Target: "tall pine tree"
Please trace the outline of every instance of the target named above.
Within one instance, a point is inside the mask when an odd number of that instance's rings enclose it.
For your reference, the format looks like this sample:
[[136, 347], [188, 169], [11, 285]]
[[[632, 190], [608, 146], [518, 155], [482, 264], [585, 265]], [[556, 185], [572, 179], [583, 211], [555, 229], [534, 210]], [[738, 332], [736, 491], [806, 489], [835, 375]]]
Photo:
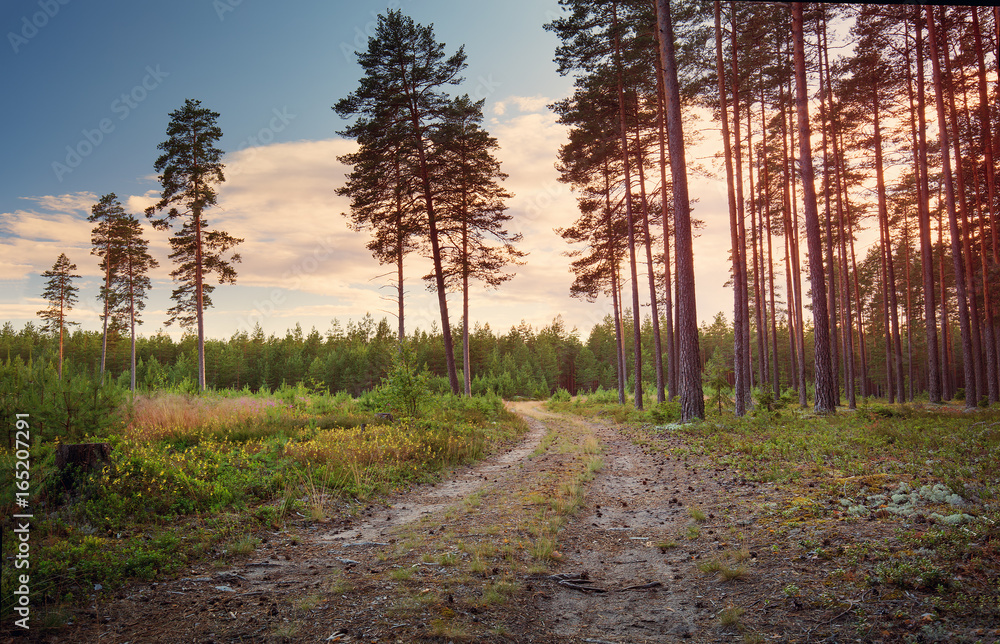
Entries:
[[[226, 254], [243, 241], [222, 231], [210, 230], [203, 213], [217, 202], [216, 185], [224, 181], [222, 158], [223, 152], [215, 146], [223, 133], [216, 123], [219, 113], [201, 107], [200, 101], [187, 99], [183, 107], [170, 113], [170, 120], [166, 132], [169, 138], [157, 146], [163, 153], [153, 164], [162, 187], [161, 199], [144, 212], [158, 230], [168, 230], [175, 219], [182, 219], [182, 226], [170, 240], [172, 251], [170, 258], [179, 266], [170, 274], [179, 285], [171, 295], [176, 304], [169, 309], [168, 325], [178, 320], [185, 329], [196, 325], [198, 342], [198, 390], [205, 390], [204, 309], [212, 305], [210, 294], [215, 288], [205, 281], [213, 272], [221, 283], [235, 283], [237, 275], [232, 265], [241, 261], [239, 253]], [[158, 211], [161, 218], [154, 219]]]
[[[411, 169], [426, 220], [425, 235], [431, 247], [434, 281], [438, 299], [449, 382], [453, 393], [459, 393], [454, 347], [447, 305], [444, 259], [430, 154], [433, 135], [441, 126], [450, 107], [450, 100], [441, 89], [462, 82], [461, 71], [466, 67], [463, 47], [449, 57], [445, 56], [443, 44], [436, 42], [432, 26], [420, 26], [397, 10], [379, 16], [374, 36], [369, 38], [367, 51], [357, 52], [359, 62], [364, 72], [357, 89], [333, 107], [342, 118], [356, 117], [354, 122], [339, 134], [358, 140], [363, 151], [397, 147], [405, 148], [416, 162]], [[383, 172], [391, 172], [391, 166], [384, 166]]]
[[46, 286], [41, 296], [49, 303], [47, 308], [42, 310], [37, 313], [44, 322], [42, 330], [58, 336], [59, 347], [58, 364], [58, 375], [61, 380], [63, 371], [65, 327], [78, 324], [67, 320], [68, 313], [78, 301], [78, 289], [72, 282], [81, 276], [71, 273], [77, 269], [76, 265], [71, 263], [65, 254], [61, 253], [51, 269], [42, 273], [42, 277], [46, 278]]
[[514, 275], [503, 270], [510, 264], [520, 264], [525, 254], [514, 246], [522, 237], [505, 229], [512, 216], [505, 213], [507, 200], [513, 196], [499, 184], [508, 176], [500, 170], [500, 164], [494, 155], [499, 143], [481, 127], [483, 101], [474, 102], [466, 95], [454, 100], [441, 128], [435, 133], [433, 157], [439, 206], [441, 213], [441, 232], [447, 243], [444, 249], [446, 282], [460, 287], [463, 295], [463, 368], [465, 394], [471, 395], [469, 288], [470, 279], [476, 279], [495, 289]]

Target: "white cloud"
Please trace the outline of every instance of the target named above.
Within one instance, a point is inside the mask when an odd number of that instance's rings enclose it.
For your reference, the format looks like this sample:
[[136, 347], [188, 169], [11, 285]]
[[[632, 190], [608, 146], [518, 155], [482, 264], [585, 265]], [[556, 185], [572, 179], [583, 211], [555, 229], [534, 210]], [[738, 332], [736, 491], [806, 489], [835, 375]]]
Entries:
[[[210, 226], [246, 240], [236, 249], [242, 256], [236, 285], [221, 285], [213, 294], [215, 306], [206, 317], [209, 336], [226, 337], [259, 322], [267, 333], [282, 333], [297, 323], [326, 330], [332, 318], [357, 320], [369, 312], [377, 318], [387, 316], [394, 328], [395, 291], [384, 287], [393, 281], [392, 267], [378, 265], [365, 248], [368, 236], [347, 228], [348, 200], [335, 194], [348, 169], [336, 158], [355, 149], [355, 143], [341, 139], [281, 143], [244, 149], [226, 156], [226, 181], [218, 188], [218, 206], [205, 213]], [[527, 265], [513, 268], [515, 277], [495, 291], [476, 284], [470, 293], [471, 318], [501, 333], [524, 320], [536, 328], [547, 325], [560, 313], [569, 327], [580, 327], [583, 337], [610, 312], [610, 303], [603, 299], [594, 304], [569, 298], [568, 246], [552, 229], [569, 225], [578, 217], [575, 195], [559, 179], [554, 165], [559, 147], [566, 141], [567, 131], [546, 107], [552, 99], [539, 96], [502, 99], [488, 128], [500, 143], [498, 156], [509, 178], [504, 185], [516, 196], [509, 202], [510, 230], [523, 233]], [[22, 297], [28, 278], [49, 268], [60, 251], [69, 253], [90, 283], [79, 299], [96, 302], [98, 259], [90, 254], [90, 225], [85, 219], [97, 197], [90, 193], [30, 197], [34, 208], [4, 214], [0, 230], [0, 271], [14, 288], [6, 290], [4, 304], [8, 319], [31, 319], [41, 306]], [[714, 192], [702, 187], [695, 215], [706, 220], [709, 227], [695, 243], [699, 292], [722, 293], [724, 262], [716, 261], [728, 248], [728, 213]], [[153, 253], [162, 264], [155, 272], [144, 332], [162, 327], [171, 290], [168, 233], [152, 230], [141, 213], [159, 197], [154, 188], [140, 194], [119, 195], [126, 208], [143, 220]], [[437, 297], [420, 278], [431, 270], [428, 259], [415, 253], [405, 261], [407, 332], [441, 325]], [[448, 294], [452, 322], [461, 320], [460, 294]], [[698, 304], [702, 320], [732, 305]], [[97, 317], [89, 310], [78, 318], [88, 328], [97, 328]], [[716, 216], [726, 217], [719, 231]]]
[[496, 102], [493, 107], [493, 113], [497, 116], [502, 116], [506, 114], [509, 106], [516, 107], [520, 112], [525, 113], [538, 112], [547, 109], [547, 105], [551, 104], [554, 101], [549, 97], [539, 96], [526, 97], [522, 96], [511, 96]]
[[68, 194], [49, 196], [43, 196], [23, 197], [23, 199], [37, 202], [42, 209], [50, 212], [71, 214], [75, 214], [82, 211], [89, 213], [91, 206], [98, 201], [98, 197], [92, 192], [80, 192]]

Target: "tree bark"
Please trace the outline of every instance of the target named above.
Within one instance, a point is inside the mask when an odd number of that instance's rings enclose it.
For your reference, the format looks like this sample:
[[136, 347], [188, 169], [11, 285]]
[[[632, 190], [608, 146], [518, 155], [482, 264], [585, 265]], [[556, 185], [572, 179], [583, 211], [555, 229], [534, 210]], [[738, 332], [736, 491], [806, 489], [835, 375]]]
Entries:
[[668, 162], [666, 150], [665, 105], [662, 70], [657, 74], [658, 96], [658, 118], [660, 162], [661, 200], [661, 209], [664, 253], [663, 257], [664, 269], [664, 300], [665, 342], [667, 346], [667, 364], [666, 368], [667, 400], [673, 400], [677, 394], [677, 354], [674, 333], [670, 243], [669, 205], [666, 170]]
[[965, 408], [975, 408], [978, 403], [978, 394], [976, 390], [976, 380], [967, 294], [963, 247], [958, 224], [958, 214], [956, 208], [956, 198], [951, 166], [950, 137], [946, 121], [944, 84], [938, 51], [946, 58], [948, 57], [946, 33], [942, 33], [939, 43], [932, 7], [928, 6], [926, 10], [930, 50], [940, 133], [946, 204], [949, 218], [949, 227], [955, 275], [956, 298], [958, 303], [959, 319], [963, 356], [963, 364], [965, 380]]
[[[990, 118], [990, 105], [987, 86], [987, 75], [981, 29], [978, 18], [978, 10], [973, 9], [973, 25], [976, 57], [978, 69], [979, 115], [984, 159], [987, 190], [987, 209], [989, 213], [992, 253], [994, 263], [1000, 263], [1000, 239], [998, 241], [996, 203], [996, 186], [992, 129]], [[994, 8], [998, 29], [1000, 29], [1000, 9]]]
[[881, 133], [880, 102], [876, 87], [872, 110], [873, 118], [876, 174], [879, 215], [883, 232], [883, 245], [885, 254], [886, 286], [887, 299], [885, 303], [888, 313], [887, 317], [890, 325], [891, 349], [893, 359], [892, 364], [895, 381], [893, 388], [901, 403], [903, 399], [904, 381], [902, 370], [902, 354], [899, 330], [898, 305], [896, 290], [896, 283], [889, 223], [884, 172], [883, 150]]
[[816, 412], [822, 414], [833, 413], [836, 408], [836, 393], [831, 360], [829, 324], [824, 276], [823, 257], [812, 161], [804, 47], [803, 20], [803, 3], [796, 2], [791, 4], [792, 17], [793, 53], [796, 87], [796, 107], [799, 135], [800, 162], [804, 192], [804, 207], [809, 256], [814, 325]]
[[637, 156], [637, 168], [640, 190], [640, 201], [642, 213], [642, 222], [650, 297], [650, 302], [654, 348], [653, 360], [656, 380], [657, 402], [662, 404], [665, 400], [665, 388], [659, 316], [655, 277], [655, 270], [652, 254], [652, 241], [649, 222], [648, 206], [645, 187], [643, 150], [640, 137], [638, 96], [637, 95], [636, 111], [635, 149]]
[[[753, 363], [750, 328], [750, 303], [745, 218], [745, 204], [743, 190], [742, 153], [738, 63], [738, 56], [736, 26], [734, 21], [732, 26], [731, 39], [732, 50], [733, 106], [733, 145], [731, 151], [735, 159], [735, 174], [734, 181], [737, 215], [736, 219], [738, 238], [737, 245], [740, 250], [738, 279], [742, 310], [740, 315], [743, 350], [741, 365], [744, 372], [742, 379], [743, 395], [745, 399], [745, 407], [748, 411], [753, 405], [751, 394], [753, 383]], [[730, 2], [731, 10], [735, 16], [736, 8], [735, 2]]]
[[[942, 6], [942, 51], [945, 63], [944, 76], [947, 80], [946, 89], [952, 132], [952, 141], [955, 157], [955, 177], [960, 228], [962, 237], [964, 271], [968, 301], [968, 309], [972, 358], [975, 387], [975, 402], [977, 406], [986, 393], [985, 372], [982, 357], [981, 323], [977, 301], [977, 286], [973, 264], [973, 254], [975, 247], [972, 240], [969, 222], [968, 203], [961, 145], [961, 130], [959, 126], [959, 115], [955, 95], [955, 77], [952, 71], [951, 58], [947, 49], [945, 25], [945, 10]], [[967, 384], [966, 388], [967, 396], [970, 390]]]
[[431, 245], [435, 284], [442, 323], [442, 332], [449, 383], [452, 393], [458, 395], [460, 391], [460, 386], [458, 381], [453, 339], [449, 318], [444, 275], [444, 269], [432, 189], [424, 139], [421, 133], [420, 120], [415, 108], [411, 108], [411, 122], [417, 137], [417, 147], [421, 184], [428, 222], [428, 229]]
[[754, 165], [752, 135], [752, 108], [748, 102], [747, 111], [747, 163], [750, 198], [751, 224], [751, 238], [752, 258], [754, 277], [754, 290], [756, 333], [756, 341], [758, 353], [758, 375], [757, 382], [759, 387], [764, 388], [768, 381], [767, 316], [763, 285], [763, 272], [762, 241], [758, 244], [758, 232], [762, 225], [762, 221], [758, 224], [756, 190], [754, 179]]
[[[840, 404], [839, 338], [837, 296], [837, 276], [830, 197], [828, 141], [829, 121], [827, 114], [827, 102], [829, 98], [829, 63], [825, 38], [825, 12], [816, 14], [816, 23], [818, 66], [820, 90], [819, 99], [823, 162], [823, 193], [825, 205], [825, 229], [827, 310], [829, 318], [829, 332], [830, 338], [829, 347], [831, 359], [831, 376], [833, 380], [833, 392], [835, 404]], [[819, 5], [822, 10], [824, 5]]]
[[750, 387], [746, 377], [749, 370], [747, 363], [749, 359], [747, 340], [743, 332], [745, 316], [748, 312], [743, 285], [745, 272], [744, 249], [740, 242], [738, 219], [737, 198], [735, 192], [733, 170], [733, 156], [730, 136], [722, 46], [721, 15], [721, 2], [716, 0], [715, 11], [716, 61], [720, 107], [720, 117], [724, 149], [724, 160], [726, 171], [728, 205], [730, 217], [732, 276], [734, 296], [734, 339], [735, 415], [742, 418], [750, 407]]
[[618, 399], [619, 404], [624, 405], [626, 400], [625, 389], [626, 371], [624, 355], [623, 336], [619, 290], [619, 264], [617, 255], [610, 197], [611, 186], [610, 181], [610, 169], [606, 156], [604, 161], [605, 199], [605, 208], [607, 229], [608, 249], [607, 253], [609, 268], [611, 272], [611, 286], [616, 345], [616, 364]]
[[680, 93], [674, 49], [674, 37], [670, 12], [669, 0], [657, 0], [656, 12], [665, 91], [668, 138], [674, 201], [678, 293], [682, 296], [677, 301], [678, 314], [679, 356], [681, 403], [681, 421], [686, 422], [705, 416], [699, 353], [699, 342], [695, 293], [695, 281], [690, 208], [680, 103]]
[[620, 37], [618, 32], [617, 1], [612, 6], [614, 37], [619, 113], [620, 139], [623, 164], [626, 213], [627, 236], [629, 251], [629, 263], [631, 282], [633, 317], [634, 389], [634, 405], [637, 410], [643, 410], [641, 330], [641, 314], [639, 300], [633, 212], [631, 194], [631, 179], [629, 149], [627, 137], [626, 115], [624, 98], [623, 75], [620, 47]]
[[[924, 304], [925, 338], [927, 349], [927, 383], [929, 402], [942, 403], [942, 389], [938, 338], [935, 309], [934, 259], [931, 240], [925, 111], [924, 68], [922, 21], [918, 11], [914, 14], [915, 32], [915, 55], [918, 72], [917, 89], [917, 105], [914, 111], [912, 85], [909, 60], [907, 58], [907, 77], [911, 110], [911, 133], [914, 140], [914, 164], [917, 188], [918, 223], [921, 251], [921, 262]], [[916, 111], [918, 124], [914, 123], [913, 112]]]
[[[806, 376], [803, 301], [801, 281], [801, 264], [799, 250], [799, 224], [795, 183], [795, 169], [791, 159], [790, 149], [795, 149], [795, 130], [790, 121], [792, 115], [787, 113], [784, 87], [782, 87], [782, 103], [783, 153], [785, 161], [786, 175], [785, 181], [786, 191], [785, 199], [790, 206], [791, 214], [786, 214], [786, 227], [792, 259], [792, 280], [795, 304], [794, 312], [796, 331], [795, 336], [797, 359], [799, 406], [804, 409], [808, 407], [808, 397]], [[789, 99], [794, 91], [789, 85]]]

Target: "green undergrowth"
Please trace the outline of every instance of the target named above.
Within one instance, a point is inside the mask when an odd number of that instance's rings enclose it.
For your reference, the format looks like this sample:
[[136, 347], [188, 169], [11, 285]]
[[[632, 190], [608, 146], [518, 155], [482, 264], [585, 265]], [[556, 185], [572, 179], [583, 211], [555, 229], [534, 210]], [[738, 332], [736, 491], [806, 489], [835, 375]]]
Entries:
[[[750, 518], [739, 525], [755, 531], [758, 546], [782, 561], [809, 562], [823, 582], [805, 594], [818, 597], [837, 593], [872, 594], [894, 599], [906, 596], [916, 598], [912, 613], [894, 608], [895, 625], [904, 629], [931, 614], [976, 627], [1000, 621], [1000, 479], [996, 455], [1000, 452], [1000, 409], [983, 409], [970, 413], [955, 405], [897, 405], [869, 404], [823, 416], [790, 405], [769, 411], [759, 408], [739, 420], [730, 413], [710, 414], [708, 420], [685, 424], [638, 421], [621, 426], [636, 444], [720, 481], [729, 489], [738, 485], [747, 495], [737, 513]], [[883, 607], [873, 600], [857, 619], [878, 620]]]
[[[254, 550], [253, 533], [261, 528], [280, 529], [288, 520], [319, 520], [418, 482], [437, 478], [446, 467], [477, 460], [524, 433], [528, 427], [495, 396], [464, 397], [419, 395], [407, 417], [377, 418], [375, 412], [390, 408], [392, 390], [359, 399], [317, 394], [302, 386], [283, 389], [274, 395], [250, 395], [246, 392], [215, 392], [199, 396], [167, 392], [137, 398], [121, 408], [123, 422], [97, 436], [82, 436], [82, 442], [106, 442], [112, 447], [109, 462], [89, 471], [59, 472], [55, 466], [56, 443], [36, 440], [31, 450], [31, 606], [42, 611], [80, 604], [91, 596], [111, 591], [132, 579], [151, 580], [176, 573], [193, 562], [210, 559], [221, 566]], [[17, 544], [10, 536], [16, 501], [12, 484], [0, 491], [3, 530], [2, 619], [13, 619], [15, 570], [11, 564]], [[0, 473], [5, 481], [13, 481], [15, 451], [0, 449]]]
[[619, 403], [618, 392], [600, 388], [593, 392], [573, 397], [563, 389], [558, 390], [545, 404], [550, 411], [566, 412], [585, 417], [606, 420], [620, 424], [625, 423], [635, 424], [648, 423], [658, 424], [674, 422], [680, 419], [681, 409], [679, 401], [657, 402], [655, 392], [651, 386], [644, 388], [643, 410], [636, 409], [634, 402], [634, 392], [626, 392], [624, 405]]

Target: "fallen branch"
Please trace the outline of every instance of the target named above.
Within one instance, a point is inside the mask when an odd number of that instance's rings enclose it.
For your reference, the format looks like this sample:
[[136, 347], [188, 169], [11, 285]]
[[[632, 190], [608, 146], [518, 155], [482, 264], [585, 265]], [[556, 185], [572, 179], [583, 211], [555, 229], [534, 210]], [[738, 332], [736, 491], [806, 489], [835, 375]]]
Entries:
[[566, 580], [562, 580], [558, 582], [558, 584], [565, 587], [587, 593], [605, 593], [608, 591], [602, 588], [577, 584]]
[[655, 588], [662, 587], [662, 582], [655, 581], [644, 584], [631, 586], [621, 589], [622, 591], [639, 590], [650, 589]]

